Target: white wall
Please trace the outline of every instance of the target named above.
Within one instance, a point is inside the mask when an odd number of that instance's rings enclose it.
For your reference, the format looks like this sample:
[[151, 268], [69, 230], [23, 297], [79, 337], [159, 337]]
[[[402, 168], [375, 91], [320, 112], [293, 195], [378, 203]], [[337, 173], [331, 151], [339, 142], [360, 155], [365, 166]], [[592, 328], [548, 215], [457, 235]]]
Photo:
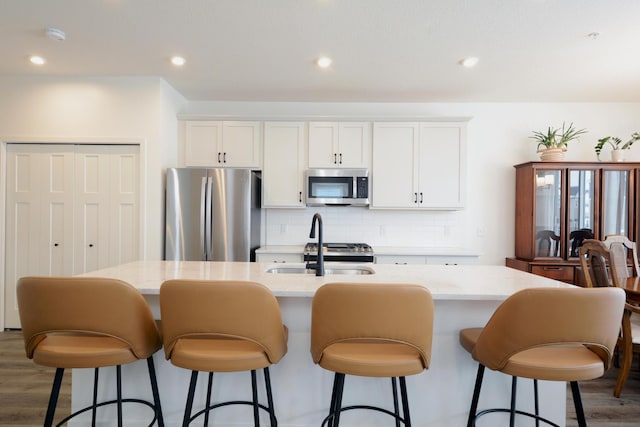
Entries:
[[[362, 241], [373, 245], [459, 247], [475, 250], [481, 254], [480, 262], [488, 264], [504, 264], [504, 258], [514, 254], [514, 197], [515, 173], [513, 165], [538, 159], [535, 142], [529, 138], [533, 130], [545, 131], [548, 126], [558, 127], [573, 122], [577, 128], [586, 128], [589, 132], [570, 146], [566, 160], [597, 161], [593, 148], [599, 138], [609, 135], [617, 135], [626, 139], [633, 131], [640, 131], [640, 103], [466, 103], [454, 104], [432, 103], [426, 104], [360, 103], [265, 103], [191, 102], [181, 112], [181, 116], [191, 118], [217, 116], [281, 119], [291, 118], [308, 119], [322, 119], [327, 116], [351, 118], [453, 117], [472, 117], [468, 127], [468, 189], [466, 209], [458, 212], [440, 212], [378, 211], [356, 208], [310, 208], [298, 210], [267, 210], [266, 215], [265, 245], [300, 244], [307, 242], [313, 212], [322, 212], [325, 226], [325, 241]], [[640, 146], [631, 150], [628, 161], [640, 161]], [[604, 149], [603, 158], [609, 160], [608, 149]]]
[[[203, 117], [264, 118], [271, 119], [341, 117], [401, 118], [406, 117], [473, 117], [468, 126], [468, 192], [466, 210], [458, 212], [394, 212], [354, 209], [320, 208], [325, 217], [327, 240], [360, 240], [376, 245], [429, 246], [456, 246], [474, 249], [482, 254], [481, 263], [502, 264], [505, 257], [513, 254], [514, 164], [537, 159], [534, 140], [527, 139], [533, 130], [545, 130], [547, 126], [561, 126], [564, 120], [590, 132], [570, 147], [566, 160], [595, 160], [593, 146], [598, 138], [612, 134], [623, 138], [640, 129], [640, 103], [556, 103], [471, 103], [449, 104], [442, 103], [406, 104], [382, 103], [286, 103], [188, 102], [159, 78], [127, 78], [71, 79], [32, 77], [3, 77], [0, 82], [0, 141], [20, 140], [49, 141], [109, 139], [121, 142], [128, 139], [144, 141], [144, 160], [146, 167], [144, 213], [145, 229], [143, 258], [158, 259], [162, 256], [163, 175], [165, 167], [181, 165], [176, 117]], [[265, 244], [306, 243], [313, 208], [301, 210], [269, 210], [265, 215]], [[633, 148], [629, 160], [640, 161], [640, 148]]]
[[[177, 111], [186, 100], [160, 78], [116, 78], [70, 79], [34, 77], [2, 77], [0, 81], [0, 142], [57, 142], [84, 143], [88, 142], [107, 143], [140, 143], [146, 175], [141, 176], [143, 191], [143, 218], [145, 234], [141, 246], [141, 258], [158, 259], [162, 256], [162, 214], [164, 203], [164, 194], [162, 182], [163, 168], [175, 165], [177, 161]], [[1, 177], [0, 188], [4, 188], [4, 177]]]

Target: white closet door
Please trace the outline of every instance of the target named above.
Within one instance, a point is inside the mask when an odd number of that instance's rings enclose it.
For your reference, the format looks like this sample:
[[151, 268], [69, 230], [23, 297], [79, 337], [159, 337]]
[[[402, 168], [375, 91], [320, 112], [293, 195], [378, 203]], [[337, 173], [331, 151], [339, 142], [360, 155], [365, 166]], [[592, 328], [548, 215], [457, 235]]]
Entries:
[[6, 214], [5, 327], [20, 328], [15, 286], [19, 277], [30, 275], [69, 275], [78, 274], [139, 259], [139, 147], [135, 145], [93, 145], [7, 144]]
[[20, 326], [16, 296], [16, 283], [19, 278], [28, 275], [72, 275], [73, 262], [73, 146], [52, 145], [46, 146], [27, 144], [12, 144], [7, 146], [6, 217], [5, 304], [5, 326], [11, 328]]
[[138, 259], [139, 207], [138, 203], [139, 173], [138, 146], [78, 146], [76, 153], [76, 252], [75, 275]]

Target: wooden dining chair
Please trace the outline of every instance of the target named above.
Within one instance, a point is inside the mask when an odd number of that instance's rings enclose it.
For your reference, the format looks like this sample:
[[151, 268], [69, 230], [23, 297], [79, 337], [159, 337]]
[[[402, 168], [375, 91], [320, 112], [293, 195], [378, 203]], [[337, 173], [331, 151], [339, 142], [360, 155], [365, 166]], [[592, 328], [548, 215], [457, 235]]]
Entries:
[[[611, 286], [623, 288], [627, 280], [632, 277], [640, 277], [636, 245], [625, 236], [617, 235], [609, 235], [602, 241], [590, 239], [584, 241], [579, 250], [581, 266], [585, 276], [586, 287], [606, 287]], [[629, 374], [635, 353], [640, 353], [640, 324], [637, 320], [640, 316], [631, 316], [635, 313], [640, 313], [640, 306], [627, 298], [621, 328], [621, 332], [616, 351], [618, 355], [622, 352], [622, 364], [614, 391], [614, 396], [619, 397]]]

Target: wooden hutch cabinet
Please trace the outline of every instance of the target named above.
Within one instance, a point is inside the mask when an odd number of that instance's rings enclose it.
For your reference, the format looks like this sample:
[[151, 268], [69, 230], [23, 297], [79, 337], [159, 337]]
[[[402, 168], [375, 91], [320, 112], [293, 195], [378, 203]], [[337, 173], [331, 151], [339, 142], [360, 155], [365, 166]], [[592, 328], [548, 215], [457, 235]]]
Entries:
[[640, 229], [636, 214], [639, 208], [640, 163], [586, 162], [530, 162], [516, 165], [515, 236], [515, 258], [507, 258], [506, 266], [575, 284], [583, 284], [583, 278], [579, 267], [578, 250], [585, 238], [601, 239], [610, 234], [622, 234], [634, 241], [639, 241]]

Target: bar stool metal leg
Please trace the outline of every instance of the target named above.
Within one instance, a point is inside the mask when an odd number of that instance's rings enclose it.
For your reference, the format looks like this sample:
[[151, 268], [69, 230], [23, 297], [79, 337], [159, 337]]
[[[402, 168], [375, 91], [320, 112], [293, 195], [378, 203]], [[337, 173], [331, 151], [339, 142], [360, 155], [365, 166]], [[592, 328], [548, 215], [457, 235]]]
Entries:
[[263, 369], [267, 399], [268, 404], [270, 420], [271, 427], [277, 427], [277, 420], [275, 416], [275, 410], [273, 401], [271, 385], [269, 369], [267, 366]]
[[97, 402], [98, 390], [99, 372], [99, 368], [94, 368], [94, 372], [93, 391], [92, 419], [91, 426], [95, 427], [96, 423], [97, 413]]
[[198, 371], [192, 371], [189, 389], [188, 394], [183, 420], [183, 427], [187, 427], [189, 425], [191, 414], [193, 403], [198, 374]]
[[409, 408], [407, 392], [406, 387], [406, 380], [404, 376], [403, 377], [399, 377], [400, 385], [401, 396], [403, 407], [404, 421], [405, 427], [411, 427], [410, 413]]
[[252, 397], [253, 407], [254, 426], [259, 427], [260, 422], [259, 421], [259, 413], [258, 398], [257, 385], [256, 370], [251, 370]]
[[517, 381], [517, 377], [513, 375], [512, 380], [511, 396], [510, 413], [510, 427], [514, 427], [515, 425], [516, 403]]
[[153, 355], [146, 359], [148, 368], [154, 403], [158, 427], [164, 427], [164, 422], [157, 380], [153, 359]]
[[64, 368], [57, 368], [56, 371], [53, 384], [45, 419], [44, 427], [50, 427], [52, 426], [58, 399], [59, 393], [64, 372]]
[[579, 427], [586, 427], [587, 425], [581, 398], [580, 390], [579, 385], [577, 381], [570, 381], [571, 386], [575, 409]]
[[210, 412], [209, 407], [211, 404], [212, 383], [213, 379], [213, 372], [210, 372], [208, 376], [207, 389], [205, 408], [206, 408], [204, 415], [204, 427], [208, 427], [209, 417]]
[[393, 400], [394, 407], [395, 421], [396, 427], [400, 427], [400, 413], [398, 403], [398, 394], [397, 390], [396, 377], [392, 377], [391, 380], [392, 384]]
[[116, 368], [117, 395], [117, 409], [118, 427], [122, 427], [123, 423], [122, 414], [122, 390], [121, 369], [121, 365], [117, 365]]
[[475, 420], [481, 387], [485, 368], [483, 364], [478, 364], [478, 369], [474, 389], [471, 406], [467, 423], [467, 427], [471, 427], [475, 426]]

